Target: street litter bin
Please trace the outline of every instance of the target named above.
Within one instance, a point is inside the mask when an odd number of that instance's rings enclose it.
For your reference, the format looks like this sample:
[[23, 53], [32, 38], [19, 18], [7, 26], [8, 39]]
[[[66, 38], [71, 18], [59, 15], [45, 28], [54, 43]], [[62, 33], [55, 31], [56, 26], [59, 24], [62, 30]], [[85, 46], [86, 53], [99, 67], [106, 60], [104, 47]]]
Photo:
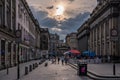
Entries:
[[77, 74], [80, 76], [87, 76], [87, 64], [78, 64], [78, 69]]

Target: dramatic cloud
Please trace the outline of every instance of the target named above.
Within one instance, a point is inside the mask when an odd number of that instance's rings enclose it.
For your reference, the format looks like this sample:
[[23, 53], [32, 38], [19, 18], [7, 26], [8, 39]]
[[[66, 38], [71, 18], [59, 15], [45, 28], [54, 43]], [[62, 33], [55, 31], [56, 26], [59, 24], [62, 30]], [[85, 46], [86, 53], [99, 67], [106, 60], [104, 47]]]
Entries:
[[48, 9], [53, 9], [54, 8], [53, 4], [52, 6], [46, 7]]
[[[76, 32], [77, 30], [80, 26], [80, 24], [81, 26], [83, 22], [88, 19], [90, 13], [89, 12], [86, 12], [82, 14], [81, 12], [80, 14], [73, 18], [66, 19], [65, 21], [59, 22], [54, 19], [47, 17], [43, 20], [39, 22], [41, 25], [42, 26], [49, 28], [50, 32], [56, 33], [55, 32], [60, 34], [61, 36], [61, 34], [65, 36], [67, 34], [72, 32]], [[65, 37], [61, 37], [62, 39]]]
[[76, 1], [74, 0], [68, 0], [71, 2]]
[[[82, 25], [85, 20], [87, 20], [90, 14], [96, 5], [96, 0], [27, 0], [27, 2], [28, 2], [31, 9], [34, 15], [38, 20], [40, 24], [41, 28], [42, 27], [50, 28], [49, 29], [51, 33], [56, 33], [60, 34], [61, 39], [64, 39], [66, 35], [67, 34], [72, 32], [76, 32], [78, 28], [79, 28], [81, 24]], [[61, 21], [56, 20], [54, 15], [57, 8], [57, 4], [58, 6], [59, 4], [63, 4], [64, 8], [65, 8], [64, 15], [64, 19]], [[51, 17], [52, 16], [54, 17]]]

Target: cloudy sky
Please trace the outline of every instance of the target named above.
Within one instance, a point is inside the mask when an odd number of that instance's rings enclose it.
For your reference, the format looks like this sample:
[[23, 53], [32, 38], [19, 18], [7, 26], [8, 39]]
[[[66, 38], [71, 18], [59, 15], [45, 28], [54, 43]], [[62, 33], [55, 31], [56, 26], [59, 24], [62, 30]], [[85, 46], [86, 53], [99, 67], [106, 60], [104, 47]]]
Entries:
[[89, 15], [95, 7], [97, 3], [97, 1], [95, 0], [27, 0], [28, 3], [34, 15], [38, 20], [40, 24], [41, 27], [45, 28], [49, 28], [50, 33], [56, 33], [60, 35], [60, 39], [64, 39], [67, 33], [68, 34], [72, 32], [76, 32], [77, 30], [83, 22], [89, 18]]

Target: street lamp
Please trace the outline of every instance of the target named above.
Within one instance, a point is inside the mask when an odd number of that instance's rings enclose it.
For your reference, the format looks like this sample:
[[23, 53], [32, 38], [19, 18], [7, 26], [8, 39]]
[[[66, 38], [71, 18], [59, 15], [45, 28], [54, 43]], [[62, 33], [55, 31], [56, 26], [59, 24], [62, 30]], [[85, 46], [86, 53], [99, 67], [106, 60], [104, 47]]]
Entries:
[[15, 34], [16, 40], [17, 45], [18, 43], [18, 47], [17, 51], [18, 49], [17, 54], [17, 63], [18, 61], [17, 68], [17, 79], [21, 78], [20, 77], [20, 70], [19, 63], [20, 65], [19, 56], [19, 44], [21, 41], [21, 30], [16, 30]]

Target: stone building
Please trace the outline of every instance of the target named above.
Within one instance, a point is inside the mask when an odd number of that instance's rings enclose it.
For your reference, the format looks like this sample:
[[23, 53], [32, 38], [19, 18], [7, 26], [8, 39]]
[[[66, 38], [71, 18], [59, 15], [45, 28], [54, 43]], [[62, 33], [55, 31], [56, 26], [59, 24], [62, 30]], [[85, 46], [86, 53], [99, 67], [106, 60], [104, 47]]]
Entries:
[[[90, 44], [89, 49], [91, 50], [97, 53], [96, 54], [96, 55], [109, 56], [119, 56], [120, 58], [120, 21], [119, 23], [120, 19], [120, 0], [101, 0], [103, 1], [99, 3], [93, 11], [90, 16], [90, 18], [88, 22], [88, 23], [90, 27], [90, 31], [89, 46]], [[111, 35], [111, 30], [113, 29], [117, 30], [118, 34], [118, 36], [115, 36], [118, 37], [118, 41], [117, 38], [116, 39], [114, 42]]]
[[78, 33], [74, 32], [69, 34], [66, 36], [66, 43], [70, 48], [71, 49], [78, 49], [78, 43], [77, 38], [77, 34]]
[[40, 45], [41, 53], [41, 57], [47, 57], [48, 56], [49, 46], [50, 34], [48, 30], [48, 28], [41, 28], [40, 31], [41, 35], [40, 33]]
[[87, 51], [89, 46], [88, 41], [89, 43], [89, 34], [90, 36], [89, 31], [89, 26], [87, 20], [85, 23], [81, 25], [79, 29], [77, 30], [78, 32], [77, 33], [78, 43], [78, 47], [79, 51], [84, 52], [82, 51]]
[[70, 48], [63, 40], [59, 40], [57, 47], [57, 50], [58, 54], [56, 55], [61, 56], [63, 56], [65, 54], [63, 53], [70, 50]]
[[39, 59], [41, 57], [40, 50], [40, 38], [41, 40], [40, 36], [41, 32], [40, 31], [40, 27], [38, 21], [36, 19], [36, 29], [35, 36], [36, 34], [35, 47], [35, 57], [34, 55], [35, 59]]
[[15, 23], [16, 17], [15, 18], [16, 14], [16, 11], [15, 13], [16, 9], [16, 5], [15, 0], [0, 0], [0, 69], [2, 69], [6, 67], [8, 64], [8, 66], [12, 66], [16, 64], [16, 59], [17, 61], [16, 56], [16, 47], [15, 40], [14, 36], [15, 37], [14, 33], [16, 25]]
[[56, 54], [57, 54], [57, 46], [59, 42], [58, 43], [59, 39], [59, 35], [57, 34], [50, 34], [49, 47], [49, 53], [53, 54], [51, 53]]
[[28, 61], [34, 59], [35, 49], [35, 33], [36, 25], [36, 21], [26, 1], [27, 0], [16, 0], [16, 30], [21, 30], [22, 34], [21, 39], [19, 52], [20, 58], [20, 62], [23, 62]]
[[[27, 0], [0, 0], [0, 69], [2, 69], [6, 67], [8, 64], [8, 67], [16, 65], [18, 61], [17, 60], [17, 55], [19, 52], [19, 58], [20, 62], [25, 62], [36, 58], [37, 57], [33, 55], [36, 53], [36, 40], [39, 44], [40, 36], [40, 34], [39, 25], [35, 19], [26, 1]], [[16, 30], [21, 30], [21, 38], [18, 40], [20, 41], [19, 50], [18, 49], [18, 44], [16, 42], [16, 38], [15, 34]], [[36, 35], [36, 28], [38, 28], [37, 32], [39, 32], [38, 35]], [[35, 38], [37, 37], [37, 39]], [[39, 46], [40, 48], [40, 45]]]

